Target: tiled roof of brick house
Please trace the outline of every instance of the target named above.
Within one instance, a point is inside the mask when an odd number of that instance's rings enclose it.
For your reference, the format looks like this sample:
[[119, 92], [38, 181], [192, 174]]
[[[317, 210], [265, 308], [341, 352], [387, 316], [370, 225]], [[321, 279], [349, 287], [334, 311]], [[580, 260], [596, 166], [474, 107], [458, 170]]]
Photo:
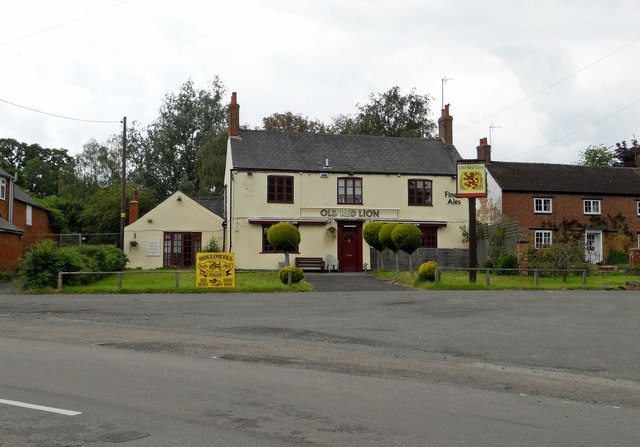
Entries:
[[498, 162], [490, 161], [487, 165], [487, 169], [503, 191], [513, 191], [551, 193], [564, 193], [610, 195], [640, 196], [640, 170], [636, 168], [612, 167], [597, 167], [574, 165], [536, 163]]

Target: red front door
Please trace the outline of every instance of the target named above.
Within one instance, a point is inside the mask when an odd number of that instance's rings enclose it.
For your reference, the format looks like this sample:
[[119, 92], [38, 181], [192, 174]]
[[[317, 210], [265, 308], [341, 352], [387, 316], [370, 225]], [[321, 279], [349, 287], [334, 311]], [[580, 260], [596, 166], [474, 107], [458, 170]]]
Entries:
[[362, 222], [355, 222], [345, 221], [338, 223], [338, 250], [339, 272], [362, 272]]

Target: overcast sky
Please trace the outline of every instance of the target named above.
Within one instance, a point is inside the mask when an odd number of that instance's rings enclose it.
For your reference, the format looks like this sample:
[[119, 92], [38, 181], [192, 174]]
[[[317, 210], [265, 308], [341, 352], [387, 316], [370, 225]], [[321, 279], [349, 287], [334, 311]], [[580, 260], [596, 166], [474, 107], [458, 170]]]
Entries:
[[[368, 96], [398, 85], [403, 93], [429, 94], [433, 98], [431, 110], [436, 121], [440, 114], [444, 77], [444, 103], [450, 103], [454, 122], [454, 144], [464, 158], [474, 158], [480, 137], [491, 137], [494, 160], [573, 163], [588, 145], [612, 145], [640, 133], [640, 0], [433, 1], [405, 0], [246, 0], [211, 1], [117, 0], [25, 0], [2, 3], [1, 10], [0, 45], [0, 137], [79, 153], [90, 137], [102, 142], [121, 130], [122, 116], [146, 126], [156, 118], [164, 94], [177, 91], [189, 77], [201, 89], [217, 74], [230, 92], [238, 92], [242, 125], [260, 126], [262, 118], [276, 112], [290, 111], [329, 123], [334, 115], [356, 112], [356, 104], [368, 102]], [[67, 120], [36, 113], [10, 104], [6, 101], [54, 114], [89, 120], [116, 121], [104, 124]]]

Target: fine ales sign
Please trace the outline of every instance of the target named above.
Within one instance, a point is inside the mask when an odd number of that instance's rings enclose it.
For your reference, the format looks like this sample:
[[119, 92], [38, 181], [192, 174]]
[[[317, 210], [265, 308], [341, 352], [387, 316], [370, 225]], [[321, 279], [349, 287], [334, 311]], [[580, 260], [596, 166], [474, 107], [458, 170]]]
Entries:
[[457, 197], [464, 197], [468, 198], [477, 197], [487, 197], [485, 164], [476, 160], [462, 160], [457, 163]]

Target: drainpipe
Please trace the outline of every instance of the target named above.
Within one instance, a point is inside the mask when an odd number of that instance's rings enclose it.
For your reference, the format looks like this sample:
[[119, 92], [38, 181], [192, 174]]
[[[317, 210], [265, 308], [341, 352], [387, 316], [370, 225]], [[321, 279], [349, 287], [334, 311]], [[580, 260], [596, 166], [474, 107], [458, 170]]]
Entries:
[[8, 220], [8, 222], [13, 223], [14, 213], [14, 178], [10, 176], [9, 179], [9, 191], [7, 191], [7, 192], [9, 199]]
[[230, 174], [229, 197], [229, 201], [227, 221], [227, 225], [229, 234], [229, 252], [232, 252], [232, 248], [233, 220], [233, 194], [234, 174], [233, 170], [230, 170]]

